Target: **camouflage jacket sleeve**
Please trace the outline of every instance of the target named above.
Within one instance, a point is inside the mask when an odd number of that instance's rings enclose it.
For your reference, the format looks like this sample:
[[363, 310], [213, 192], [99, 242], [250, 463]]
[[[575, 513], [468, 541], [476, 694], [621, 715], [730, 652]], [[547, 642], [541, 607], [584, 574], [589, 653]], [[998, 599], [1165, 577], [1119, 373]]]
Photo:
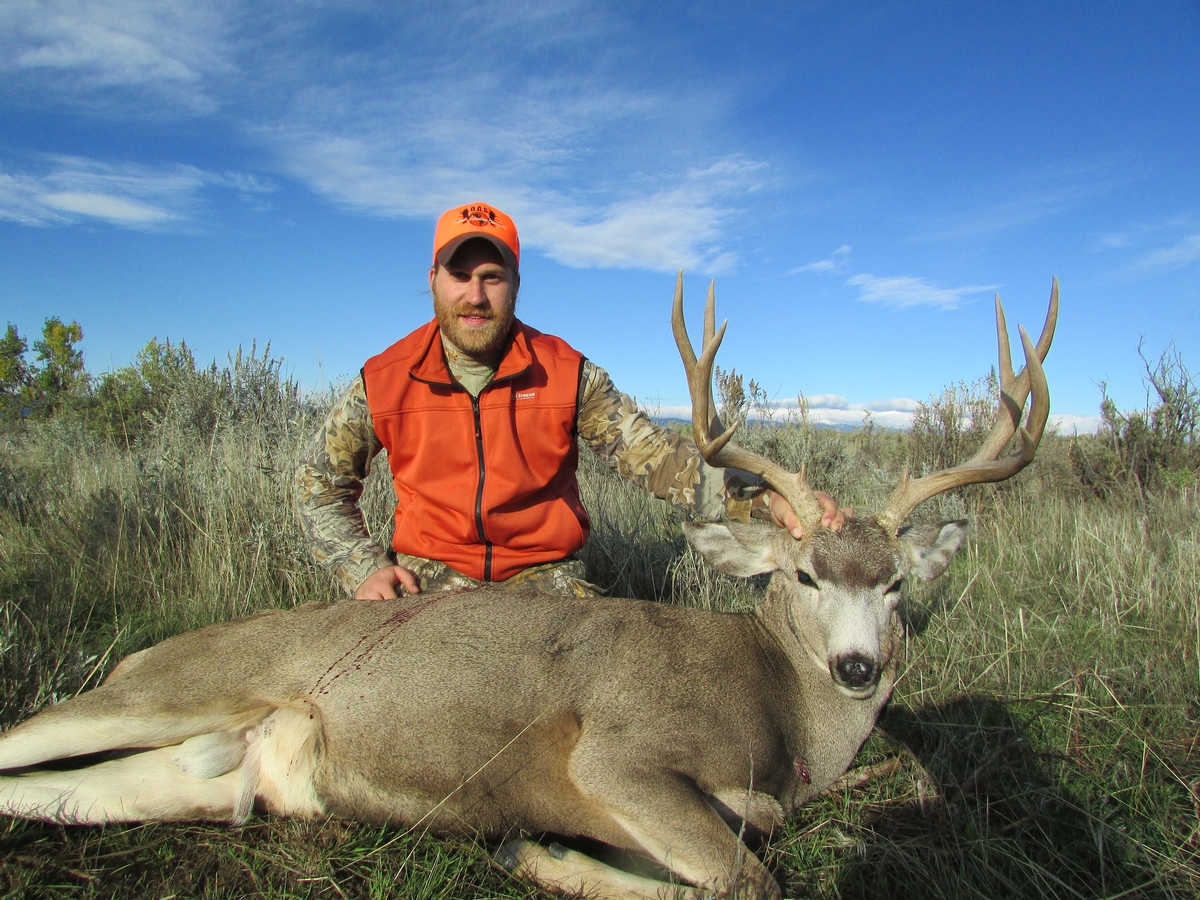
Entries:
[[371, 538], [358, 502], [372, 461], [381, 449], [367, 404], [362, 376], [356, 378], [329, 414], [321, 428], [302, 456], [296, 474], [295, 495], [304, 534], [317, 561], [333, 572], [351, 595], [359, 584], [378, 569], [392, 564], [384, 548]]
[[646, 489], [655, 495], [705, 518], [714, 519], [723, 517], [743, 522], [749, 520], [751, 501], [764, 490], [758, 477], [740, 471], [716, 469], [703, 462], [694, 443], [676, 432], [653, 422], [629, 396], [618, 391], [604, 370], [585, 359], [581, 376], [579, 411], [577, 421], [579, 435], [597, 455], [626, 479]]

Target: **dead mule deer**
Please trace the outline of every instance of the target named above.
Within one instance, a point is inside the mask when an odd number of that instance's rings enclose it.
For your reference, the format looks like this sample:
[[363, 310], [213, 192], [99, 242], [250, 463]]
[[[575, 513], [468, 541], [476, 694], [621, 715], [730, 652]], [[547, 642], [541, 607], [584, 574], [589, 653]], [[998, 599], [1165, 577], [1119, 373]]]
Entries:
[[[691, 525], [687, 536], [718, 570], [744, 576], [773, 571], [764, 602], [751, 614], [724, 614], [624, 599], [582, 599], [485, 587], [382, 602], [349, 601], [268, 612], [180, 635], [124, 659], [101, 687], [44, 711], [0, 737], [0, 812], [64, 823], [206, 819], [243, 821], [257, 805], [279, 815], [344, 817], [495, 837], [548, 833], [582, 836], [647, 855], [670, 872], [675, 884], [619, 871], [580, 853], [518, 837], [502, 847], [498, 859], [514, 872], [547, 888], [594, 897], [779, 897], [777, 883], [717, 812], [731, 813], [766, 831], [845, 772], [892, 690], [897, 667], [897, 604], [903, 577], [935, 578], [944, 571], [966, 535], [965, 521], [901, 527], [918, 503], [954, 486], [1009, 478], [1031, 461], [1046, 422], [1049, 396], [1041, 365], [1053, 335], [1058, 285], [1037, 347], [1021, 332], [1027, 365], [1018, 376], [1011, 370], [1003, 314], [997, 301], [1001, 394], [995, 427], [980, 452], [962, 466], [902, 483], [879, 515], [852, 518], [839, 533], [823, 529], [803, 471], [797, 476], [733, 444], [713, 410], [710, 375], [724, 327], [716, 333], [710, 289], [703, 350], [697, 360], [683, 325], [681, 279], [672, 320], [689, 379], [696, 442], [710, 463], [754, 472], [787, 498], [806, 526], [803, 541], [769, 525]], [[45, 761], [107, 751], [109, 758], [67, 770], [37, 769]], [[1020, 428], [1022, 409], [1033, 392], [1028, 423]], [[1018, 430], [1020, 448], [1003, 455]]]

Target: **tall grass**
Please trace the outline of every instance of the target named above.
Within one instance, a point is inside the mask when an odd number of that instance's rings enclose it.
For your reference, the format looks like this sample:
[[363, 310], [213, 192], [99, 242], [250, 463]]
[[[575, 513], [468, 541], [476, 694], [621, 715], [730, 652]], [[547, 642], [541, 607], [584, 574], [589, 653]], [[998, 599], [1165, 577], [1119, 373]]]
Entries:
[[[805, 808], [761, 850], [791, 897], [1194, 897], [1200, 894], [1200, 505], [1194, 488], [1100, 496], [1079, 488], [1064, 440], [1047, 436], [1037, 462], [1012, 483], [939, 498], [918, 516], [970, 515], [973, 539], [944, 578], [905, 597], [906, 667], [886, 717], [859, 757], [877, 776], [860, 784], [853, 778]], [[296, 458], [323, 416], [329, 397], [303, 397], [270, 360], [250, 355], [188, 381], [133, 441], [103, 438], [83, 420], [57, 419], [0, 433], [0, 725], [8, 727], [46, 705], [99, 683], [120, 657], [182, 630], [271, 607], [339, 596], [333, 580], [311, 562], [293, 517], [290, 482]], [[267, 818], [243, 828], [155, 825], [72, 829], [9, 820], [0, 825], [0, 892], [7, 896], [529, 897], [538, 893], [493, 869], [485, 845], [340, 822], [298, 823]], [[595, 530], [585, 553], [591, 578], [612, 593], [716, 609], [747, 609], [761, 596], [763, 580], [739, 581], [714, 573], [684, 544], [678, 512], [624, 483], [584, 453], [580, 480]], [[909, 436], [874, 430], [842, 436], [799, 421], [784, 427], [748, 427], [743, 441], [791, 466], [807, 458], [811, 480], [849, 504], [877, 508], [914, 452]], [[381, 459], [366, 498], [368, 520], [386, 536], [390, 488]]]

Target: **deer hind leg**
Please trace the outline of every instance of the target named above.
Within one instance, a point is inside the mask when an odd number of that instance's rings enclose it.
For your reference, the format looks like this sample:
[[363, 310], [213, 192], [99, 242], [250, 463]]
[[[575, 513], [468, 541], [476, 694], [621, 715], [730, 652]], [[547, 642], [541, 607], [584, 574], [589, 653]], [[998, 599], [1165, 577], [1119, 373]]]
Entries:
[[165, 747], [140, 752], [70, 771], [36, 771], [11, 777], [0, 777], [0, 812], [9, 815], [68, 824], [95, 824], [124, 821], [201, 819], [218, 820], [232, 818], [242, 776], [237, 769], [212, 778], [199, 778], [185, 774], [173, 759], [177, 747]]
[[324, 814], [325, 808], [316, 791], [315, 776], [322, 757], [321, 722], [317, 709], [305, 700], [270, 710], [254, 727], [196, 735], [180, 744], [130, 753], [119, 758], [68, 771], [31, 771], [0, 779], [0, 813], [67, 824], [96, 824], [118, 821], [175, 820], [228, 820], [242, 824], [250, 815], [257, 799], [275, 813], [306, 817]]
[[206, 708], [187, 712], [165, 708], [170, 698], [161, 700], [131, 695], [124, 684], [106, 685], [46, 709], [0, 736], [0, 771], [37, 765], [47, 761], [128, 748], [152, 748], [175, 744], [196, 735], [251, 726], [265, 715], [269, 707], [239, 708], [217, 702]]

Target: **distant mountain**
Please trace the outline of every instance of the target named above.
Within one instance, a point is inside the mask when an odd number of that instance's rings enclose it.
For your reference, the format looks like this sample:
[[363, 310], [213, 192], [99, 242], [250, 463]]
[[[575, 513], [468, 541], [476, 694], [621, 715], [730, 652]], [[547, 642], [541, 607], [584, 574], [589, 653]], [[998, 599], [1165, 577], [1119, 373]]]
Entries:
[[[823, 430], [830, 430], [845, 433], [855, 433], [861, 430], [861, 424], [854, 424], [848, 423], [838, 424], [824, 423], [813, 421], [813, 427]], [[660, 425], [669, 426], [673, 424], [680, 424], [691, 425], [690, 421], [676, 417], [665, 417], [651, 416], [652, 420]], [[906, 429], [889, 428], [876, 423], [876, 429], [883, 431], [902, 431]], [[785, 427], [785, 423], [777, 423], [777, 427]], [[751, 419], [751, 423], [757, 423], [761, 420]]]

